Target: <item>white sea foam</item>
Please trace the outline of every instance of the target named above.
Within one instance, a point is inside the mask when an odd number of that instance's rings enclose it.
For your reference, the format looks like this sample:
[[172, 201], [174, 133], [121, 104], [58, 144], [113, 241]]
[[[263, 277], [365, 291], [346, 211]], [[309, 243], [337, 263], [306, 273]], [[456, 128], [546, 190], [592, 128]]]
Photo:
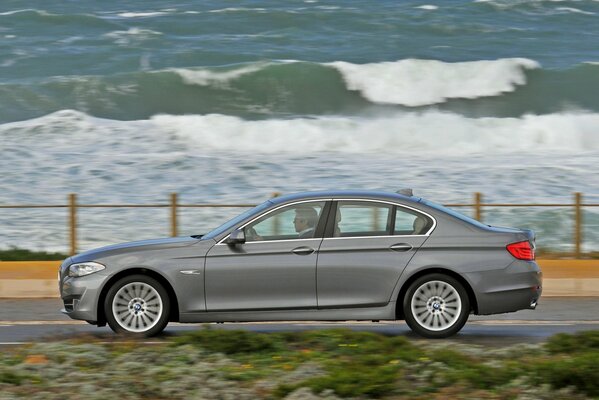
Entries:
[[125, 36], [141, 36], [158, 35], [162, 35], [162, 33], [157, 31], [135, 27], [132, 27], [125, 31], [123, 30], [115, 31], [104, 34], [103, 36], [113, 38], [119, 38]]
[[339, 70], [350, 90], [357, 90], [368, 100], [376, 103], [399, 104], [407, 106], [419, 106], [440, 103], [452, 98], [474, 98], [498, 95], [502, 93], [514, 91], [517, 85], [522, 85], [526, 83], [525, 71], [541, 67], [536, 61], [523, 58], [508, 58], [498, 60], [449, 63], [433, 60], [406, 59], [394, 62], [386, 62], [366, 64], [356, 64], [340, 61], [327, 64]]
[[433, 5], [421, 5], [421, 6], [414, 7], [418, 9], [429, 10], [436, 10], [440, 7]]
[[196, 69], [198, 70], [179, 68], [169, 69], [178, 74], [186, 84], [193, 85], [208, 86], [214, 84], [219, 84], [236, 79], [244, 75], [256, 72], [268, 65], [268, 63], [257, 63], [241, 67], [236, 69], [224, 71], [218, 71], [206, 69]]
[[169, 13], [167, 12], [161, 11], [157, 11], [155, 12], [125, 12], [117, 14], [119, 16], [125, 18], [138, 18], [151, 17], [167, 15]]
[[[264, 153], [284, 153], [307, 154], [321, 152], [406, 154], [439, 153], [449, 155], [484, 153], [488, 154], [522, 152], [541, 154], [547, 153], [599, 151], [599, 135], [595, 135], [599, 122], [599, 113], [560, 113], [544, 115], [527, 115], [520, 118], [468, 118], [457, 114], [434, 111], [419, 113], [398, 113], [392, 116], [378, 117], [354, 117], [332, 116], [312, 118], [277, 119], [251, 121], [221, 114], [176, 116], [172, 115], [156, 115], [148, 120], [130, 121], [119, 121], [96, 118], [77, 111], [63, 110], [40, 118], [0, 125], [0, 137], [7, 135], [17, 138], [24, 146], [39, 142], [39, 135], [48, 135], [49, 146], [71, 145], [72, 138], [85, 139], [91, 143], [112, 142], [116, 139], [106, 132], [117, 132], [124, 138], [141, 138], [149, 148], [156, 148], [158, 142], [175, 137], [192, 147], [197, 147], [199, 154], [214, 151]], [[118, 147], [127, 148], [126, 140]]]
[[260, 12], [264, 12], [267, 10], [264, 8], [257, 8], [237, 7], [229, 7], [227, 8], [211, 10], [207, 12], [214, 13], [219, 13], [236, 12], [255, 11]]
[[235, 151], [258, 153], [308, 153], [324, 151], [355, 153], [434, 153], [453, 154], [517, 152], [578, 152], [599, 149], [599, 137], [596, 133], [596, 127], [599, 123], [599, 114], [584, 114], [564, 113], [538, 116], [530, 115], [519, 118], [468, 118], [456, 114], [436, 112], [403, 113], [390, 117], [369, 118], [333, 117], [282, 119], [258, 121], [248, 121], [236, 117], [220, 115], [184, 116], [158, 115], [150, 119], [156, 129], [184, 139], [204, 150]]
[[562, 11], [571, 13], [575, 13], [587, 15], [595, 15], [595, 13], [594, 12], [584, 11], [576, 8], [570, 7], [557, 7], [556, 10], [558, 11]]
[[0, 12], [0, 16], [5, 16], [17, 14], [27, 12], [35, 12], [39, 14], [44, 13], [46, 12], [34, 9], [17, 9], [19, 10], [15, 10], [4, 12]]
[[125, 31], [123, 30], [115, 31], [104, 34], [103, 36], [107, 38], [113, 39], [115, 44], [123, 46], [126, 46], [139, 43], [140, 42], [162, 34], [161, 32], [136, 27], [132, 27]]

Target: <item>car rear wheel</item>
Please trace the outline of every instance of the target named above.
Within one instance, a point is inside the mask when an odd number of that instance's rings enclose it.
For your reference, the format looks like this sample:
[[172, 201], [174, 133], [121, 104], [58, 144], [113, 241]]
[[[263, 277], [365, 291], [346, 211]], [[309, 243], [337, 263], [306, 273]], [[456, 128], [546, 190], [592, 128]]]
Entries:
[[106, 320], [111, 329], [116, 332], [135, 336], [148, 337], [156, 335], [163, 331], [169, 321], [170, 300], [166, 291], [162, 285], [153, 278], [143, 275], [130, 275], [119, 280], [109, 289], [104, 304]]
[[415, 333], [428, 338], [443, 338], [451, 336], [459, 332], [466, 322], [470, 312], [470, 302], [466, 291], [461, 283], [452, 277], [442, 274], [429, 274], [416, 279], [409, 287], [403, 300], [403, 309], [406, 323]]

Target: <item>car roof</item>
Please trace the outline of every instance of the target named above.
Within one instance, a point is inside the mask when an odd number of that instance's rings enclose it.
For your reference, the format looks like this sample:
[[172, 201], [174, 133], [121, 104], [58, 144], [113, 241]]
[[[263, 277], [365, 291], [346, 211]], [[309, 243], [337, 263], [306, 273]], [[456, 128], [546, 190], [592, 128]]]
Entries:
[[359, 198], [385, 200], [391, 200], [395, 201], [399, 200], [416, 203], [420, 201], [421, 197], [409, 196], [391, 192], [368, 190], [329, 190], [325, 191], [311, 191], [282, 195], [269, 200], [274, 204], [280, 204], [298, 200], [326, 199], [335, 198], [350, 198], [348, 199]]

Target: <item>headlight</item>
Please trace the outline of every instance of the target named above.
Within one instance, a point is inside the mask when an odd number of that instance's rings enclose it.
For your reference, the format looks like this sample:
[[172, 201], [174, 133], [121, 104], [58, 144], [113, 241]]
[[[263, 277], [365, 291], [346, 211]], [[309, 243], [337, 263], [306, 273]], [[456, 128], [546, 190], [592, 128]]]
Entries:
[[91, 274], [105, 269], [104, 265], [94, 262], [85, 262], [83, 263], [78, 263], [70, 265], [68, 271], [68, 275], [72, 277], [79, 277]]

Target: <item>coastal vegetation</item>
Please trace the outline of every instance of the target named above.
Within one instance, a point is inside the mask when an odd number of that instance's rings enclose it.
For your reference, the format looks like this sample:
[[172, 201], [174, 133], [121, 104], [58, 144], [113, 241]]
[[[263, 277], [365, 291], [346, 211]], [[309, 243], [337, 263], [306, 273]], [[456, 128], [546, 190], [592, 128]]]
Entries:
[[132, 340], [107, 342], [106, 338], [88, 337], [23, 346], [3, 351], [0, 357], [0, 391], [2, 399], [56, 399], [84, 397], [91, 399], [119, 398], [186, 399], [191, 398], [214, 399], [338, 399], [342, 398], [421, 399], [583, 399], [599, 397], [599, 331], [555, 335], [542, 344], [523, 344], [506, 347], [468, 345], [449, 340], [433, 341], [340, 329], [282, 333], [259, 333], [218, 329], [207, 326], [196, 331], [150, 341]]

